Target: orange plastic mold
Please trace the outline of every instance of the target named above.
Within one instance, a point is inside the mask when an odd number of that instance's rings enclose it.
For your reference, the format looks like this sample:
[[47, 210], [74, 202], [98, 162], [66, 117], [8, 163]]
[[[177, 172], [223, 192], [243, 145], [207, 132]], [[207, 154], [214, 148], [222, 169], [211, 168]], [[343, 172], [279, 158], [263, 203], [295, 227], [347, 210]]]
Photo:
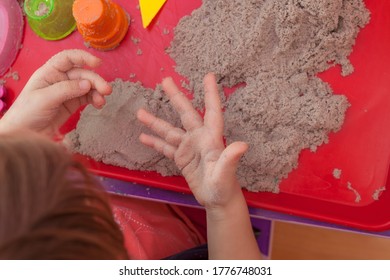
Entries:
[[118, 46], [125, 36], [128, 30], [130, 22], [129, 15], [117, 4], [109, 0], [76, 0], [73, 5], [73, 15], [76, 20], [78, 30], [81, 34], [88, 45], [96, 49], [104, 51], [111, 50]]

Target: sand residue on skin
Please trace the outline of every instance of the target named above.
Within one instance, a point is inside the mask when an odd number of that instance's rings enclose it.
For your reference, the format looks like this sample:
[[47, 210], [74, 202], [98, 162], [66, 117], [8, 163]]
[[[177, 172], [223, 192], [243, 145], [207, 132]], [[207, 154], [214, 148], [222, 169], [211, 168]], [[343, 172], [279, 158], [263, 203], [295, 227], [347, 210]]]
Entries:
[[140, 143], [139, 139], [139, 135], [143, 132], [150, 134], [150, 131], [137, 120], [136, 115], [138, 109], [143, 108], [156, 115], [161, 118], [169, 120], [176, 126], [180, 126], [180, 119], [171, 106], [159, 86], [155, 90], [144, 88], [138, 83], [124, 82], [118, 79], [112, 83], [113, 91], [111, 95], [106, 98], [107, 104], [100, 110], [95, 109], [92, 105], [87, 106], [83, 111], [76, 128], [66, 136], [66, 142], [73, 151], [90, 156], [96, 160], [109, 164], [123, 167], [133, 170], [155, 170], [165, 176], [176, 175], [180, 175], [179, 171], [171, 160], [167, 159], [162, 155], [147, 147]]
[[189, 16], [183, 18], [175, 29], [174, 39], [168, 52], [177, 63], [176, 70], [190, 80], [189, 89], [194, 91], [194, 105], [203, 108], [203, 94], [202, 77], [209, 72], [215, 72], [221, 85], [229, 87], [242, 83], [247, 85], [237, 90], [225, 103], [225, 135], [228, 143], [239, 140], [248, 142], [251, 148], [242, 159], [238, 172], [242, 186], [252, 191], [266, 191], [279, 192], [278, 184], [292, 169], [297, 167], [299, 154], [302, 149], [308, 148], [315, 151], [318, 146], [328, 142], [328, 134], [339, 130], [343, 124], [345, 112], [349, 105], [345, 96], [334, 94], [329, 86], [315, 76], [335, 64], [341, 64], [343, 76], [349, 74], [354, 70], [348, 59], [358, 32], [369, 21], [369, 14], [362, 0], [341, 0], [325, 1], [291, 0], [274, 1], [270, 0], [248, 1], [234, 0], [230, 1], [204, 0], [203, 5]]

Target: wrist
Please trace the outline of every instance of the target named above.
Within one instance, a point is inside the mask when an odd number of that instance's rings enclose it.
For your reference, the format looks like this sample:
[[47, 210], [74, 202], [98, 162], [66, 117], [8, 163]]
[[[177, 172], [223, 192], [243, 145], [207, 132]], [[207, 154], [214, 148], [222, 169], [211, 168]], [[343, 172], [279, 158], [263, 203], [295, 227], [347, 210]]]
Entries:
[[18, 116], [14, 116], [16, 115], [11, 112], [10, 114], [11, 109], [4, 114], [0, 120], [0, 133], [8, 133], [17, 130], [23, 129], [23, 125], [22, 127], [19, 122]]
[[205, 206], [207, 217], [209, 221], [220, 222], [218, 221], [223, 221], [227, 219], [232, 219], [232, 217], [234, 217], [238, 215], [242, 215], [243, 211], [247, 212], [248, 210], [247, 204], [244, 196], [241, 190], [237, 195], [236, 195], [228, 202], [222, 205], [215, 205]]
[[5, 118], [5, 114], [0, 120], [0, 134], [6, 133], [10, 131], [11, 130], [10, 127], [7, 122]]

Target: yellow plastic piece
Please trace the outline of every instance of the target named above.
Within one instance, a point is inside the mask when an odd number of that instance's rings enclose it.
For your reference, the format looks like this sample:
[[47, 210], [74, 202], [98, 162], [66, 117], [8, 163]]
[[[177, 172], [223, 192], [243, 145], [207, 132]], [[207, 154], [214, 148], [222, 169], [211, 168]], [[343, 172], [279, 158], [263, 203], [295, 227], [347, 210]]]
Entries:
[[139, 0], [140, 9], [142, 18], [143, 27], [146, 28], [151, 22], [157, 14], [167, 0]]

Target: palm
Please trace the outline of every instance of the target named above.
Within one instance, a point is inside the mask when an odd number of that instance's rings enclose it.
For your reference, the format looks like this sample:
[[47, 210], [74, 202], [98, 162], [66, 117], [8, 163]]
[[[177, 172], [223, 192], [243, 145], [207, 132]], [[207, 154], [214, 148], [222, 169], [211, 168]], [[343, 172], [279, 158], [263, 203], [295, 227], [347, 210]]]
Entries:
[[[201, 127], [193, 131], [188, 135], [184, 135], [181, 143], [178, 147], [174, 157], [175, 163], [182, 172], [197, 199], [201, 204], [205, 204], [204, 193], [200, 190], [203, 188], [211, 190], [207, 180], [204, 178], [210, 178], [213, 176], [216, 164], [224, 148], [222, 139], [217, 139], [212, 131], [206, 127]], [[203, 159], [201, 162], [201, 156]]]

